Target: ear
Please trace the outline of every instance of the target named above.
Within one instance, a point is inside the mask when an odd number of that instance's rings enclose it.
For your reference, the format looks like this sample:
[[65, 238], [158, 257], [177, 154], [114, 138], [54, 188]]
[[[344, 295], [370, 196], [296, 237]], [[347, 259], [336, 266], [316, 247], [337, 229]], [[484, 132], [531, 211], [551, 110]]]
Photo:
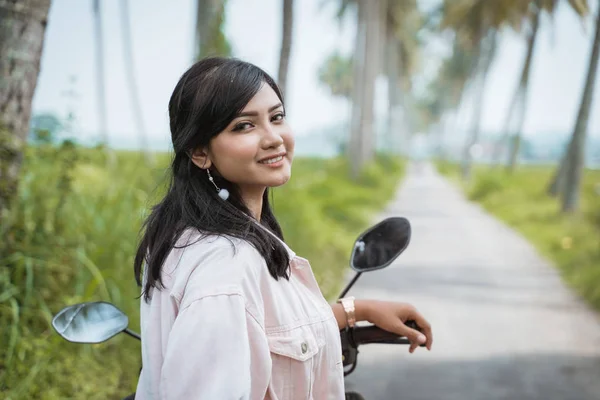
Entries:
[[190, 157], [193, 163], [202, 169], [207, 169], [211, 167], [212, 163], [209, 156], [206, 148], [202, 147], [198, 147], [191, 152]]

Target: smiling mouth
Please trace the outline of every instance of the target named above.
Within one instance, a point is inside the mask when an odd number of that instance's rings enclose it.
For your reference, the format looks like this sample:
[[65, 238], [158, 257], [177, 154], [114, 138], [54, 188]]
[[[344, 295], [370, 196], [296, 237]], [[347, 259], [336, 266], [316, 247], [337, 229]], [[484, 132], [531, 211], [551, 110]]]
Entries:
[[261, 161], [259, 161], [259, 163], [266, 164], [273, 164], [278, 162], [282, 160], [283, 158], [283, 156], [278, 156], [273, 158]]

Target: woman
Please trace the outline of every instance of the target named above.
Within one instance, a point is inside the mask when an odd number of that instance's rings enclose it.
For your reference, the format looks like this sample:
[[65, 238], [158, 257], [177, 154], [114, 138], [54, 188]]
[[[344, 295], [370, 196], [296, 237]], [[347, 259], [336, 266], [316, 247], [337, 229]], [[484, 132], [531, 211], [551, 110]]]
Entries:
[[[235, 59], [209, 58], [195, 63], [179, 80], [169, 102], [170, 127], [175, 155], [171, 166], [172, 178], [164, 199], [155, 207], [145, 223], [145, 229], [135, 260], [135, 273], [142, 290], [141, 316], [143, 369], [140, 376], [136, 399], [344, 399], [344, 387], [339, 331], [356, 320], [367, 320], [387, 330], [408, 336], [411, 340], [410, 353], [422, 342], [431, 348], [432, 339], [430, 327], [411, 305], [365, 300], [356, 300], [353, 313], [351, 298], [341, 304], [329, 305], [321, 294], [307, 260], [299, 257], [284, 243], [282, 231], [269, 205], [268, 188], [283, 185], [290, 179], [295, 139], [286, 121], [282, 95], [272, 78], [256, 66]], [[402, 323], [413, 318], [424, 330], [424, 334], [410, 329]]]

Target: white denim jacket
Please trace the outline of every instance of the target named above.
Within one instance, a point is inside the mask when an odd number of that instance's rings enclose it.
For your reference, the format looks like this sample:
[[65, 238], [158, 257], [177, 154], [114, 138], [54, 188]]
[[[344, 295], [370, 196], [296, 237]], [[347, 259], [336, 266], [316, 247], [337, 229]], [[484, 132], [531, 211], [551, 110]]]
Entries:
[[286, 246], [291, 258], [289, 280], [272, 278], [262, 257], [249, 243], [238, 239], [212, 236], [202, 239], [196, 231], [187, 230], [176, 246], [193, 243], [187, 247], [173, 249], [167, 258], [162, 271], [164, 290], [153, 290], [149, 303], [141, 302], [142, 361], [143, 367], [137, 387], [136, 400], [206, 399], [231, 400], [245, 399], [260, 400], [344, 399], [344, 381], [339, 331], [332, 309], [321, 293], [307, 260], [299, 257]]

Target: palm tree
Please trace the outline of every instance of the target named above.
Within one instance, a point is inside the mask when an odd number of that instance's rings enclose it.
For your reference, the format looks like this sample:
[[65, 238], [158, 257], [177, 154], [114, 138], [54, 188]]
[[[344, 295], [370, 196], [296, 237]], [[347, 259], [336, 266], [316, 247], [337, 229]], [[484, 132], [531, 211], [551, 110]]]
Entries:
[[[348, 151], [351, 162], [353, 178], [357, 176], [363, 165], [373, 157], [375, 146], [374, 115], [374, 92], [375, 80], [380, 73], [388, 74], [389, 100], [390, 117], [398, 119], [400, 107], [407, 108], [408, 99], [401, 94], [409, 81], [410, 71], [414, 63], [414, 50], [417, 46], [416, 31], [407, 21], [412, 21], [413, 25], [421, 23], [419, 19], [413, 20], [417, 12], [416, 1], [394, 0], [339, 0], [338, 16], [342, 17], [351, 7], [357, 11], [357, 24], [356, 39], [353, 60], [352, 105], [350, 137]], [[388, 124], [389, 128], [397, 125], [392, 119]], [[387, 64], [382, 62], [387, 55]]]
[[353, 60], [351, 56], [343, 56], [338, 52], [334, 52], [326, 59], [319, 69], [318, 74], [318, 78], [320, 83], [327, 87], [332, 95], [342, 97], [349, 101], [351, 100], [353, 85]]
[[459, 40], [454, 40], [452, 55], [443, 61], [438, 74], [436, 85], [437, 89], [443, 98], [442, 106], [446, 116], [443, 127], [441, 127], [439, 135], [439, 144], [440, 150], [442, 150], [444, 137], [455, 130], [458, 119], [466, 94], [467, 83], [472, 72], [472, 66], [474, 65], [473, 52], [467, 49]]
[[134, 72], [134, 64], [133, 49], [131, 37], [130, 18], [129, 13], [128, 0], [121, 0], [121, 21], [123, 46], [125, 67], [129, 92], [133, 105], [133, 112], [142, 150], [144, 152], [147, 165], [154, 165], [154, 160], [148, 146], [147, 131], [144, 123], [137, 84], [136, 76]]
[[411, 78], [414, 74], [419, 61], [419, 50], [420, 42], [417, 35], [423, 24], [423, 18], [418, 8], [416, 0], [389, 0], [386, 5], [385, 20], [385, 41], [386, 51], [384, 57], [386, 64], [386, 73], [388, 80], [388, 125], [387, 129], [388, 141], [388, 146], [398, 147], [393, 145], [392, 140], [398, 138], [402, 148], [408, 133], [414, 131], [414, 127], [410, 118], [411, 114], [407, 110], [409, 99], [407, 95], [411, 89]]
[[593, 90], [595, 83], [597, 73], [598, 61], [600, 50], [600, 9], [597, 14], [596, 26], [586, 81], [578, 114], [566, 159], [564, 170], [564, 189], [562, 192], [562, 199], [561, 210], [564, 212], [572, 212], [577, 210], [579, 206], [579, 200], [581, 188], [581, 182], [585, 163], [584, 156], [585, 144], [590, 111], [593, 98]]
[[287, 86], [287, 80], [291, 51], [293, 31], [293, 0], [283, 0], [282, 39], [280, 53], [278, 75], [278, 85], [285, 96]]
[[463, 151], [462, 172], [462, 177], [466, 180], [470, 179], [472, 162], [472, 150], [474, 145], [478, 142], [479, 138], [481, 123], [481, 118], [484, 105], [484, 96], [488, 73], [495, 55], [497, 43], [497, 31], [491, 28], [487, 33], [485, 38], [481, 40], [476, 51], [476, 58], [477, 62], [476, 67], [478, 81], [473, 82], [476, 90], [474, 101], [474, 113], [473, 124], [465, 146]]
[[522, 12], [519, 12], [526, 3], [521, 0], [491, 1], [482, 0], [444, 0], [442, 7], [442, 19], [439, 26], [443, 30], [450, 29], [455, 32], [456, 40], [463, 41], [465, 47], [475, 54], [471, 68], [473, 73], [472, 83], [475, 87], [474, 116], [463, 154], [462, 173], [464, 179], [469, 179], [471, 168], [471, 148], [477, 142], [479, 137], [481, 116], [484, 105], [483, 97], [487, 75], [495, 54], [498, 30], [505, 25], [516, 27], [521, 23]]
[[447, 82], [440, 80], [438, 75], [438, 79], [431, 80], [428, 84], [425, 93], [415, 99], [418, 121], [418, 131], [422, 132], [431, 131], [438, 128], [445, 110], [449, 91], [447, 86]]
[[474, 4], [470, 2], [453, 2], [445, 0], [443, 4], [443, 17], [440, 23], [441, 30], [451, 28], [455, 33], [455, 40], [459, 41], [469, 51], [473, 53], [472, 63], [469, 67], [472, 84], [477, 88], [476, 97], [474, 101], [474, 116], [471, 128], [464, 148], [462, 160], [462, 175], [465, 180], [470, 177], [472, 155], [471, 150], [473, 145], [477, 143], [480, 129], [481, 114], [483, 109], [483, 97], [487, 75], [495, 54], [496, 42], [496, 27], [490, 22], [491, 16], [491, 8], [482, 1], [478, 1]]
[[[17, 190], [19, 173], [29, 130], [32, 102], [38, 78], [47, 22], [50, 0], [15, 0], [10, 2], [0, 2], [0, 220], [4, 221], [10, 209], [10, 204]], [[6, 233], [3, 228], [2, 237]]]
[[225, 17], [225, 12], [226, 0], [197, 0], [195, 36], [194, 47], [194, 58], [199, 59], [208, 56], [218, 55], [227, 56], [231, 55], [231, 47], [223, 32]]
[[93, 0], [94, 30], [96, 54], [96, 82], [98, 115], [100, 127], [100, 138], [104, 145], [107, 146], [109, 141], [108, 135], [105, 88], [106, 86], [104, 68], [104, 48], [102, 28], [102, 15], [99, 0]]
[[[527, 51], [520, 78], [518, 85], [513, 96], [503, 132], [504, 136], [500, 143], [505, 143], [508, 135], [512, 133], [512, 136], [509, 157], [507, 161], [507, 169], [510, 173], [515, 169], [518, 159], [519, 150], [521, 141], [522, 129], [526, 112], [529, 77], [541, 14], [544, 10], [548, 15], [553, 16], [557, 8], [558, 0], [529, 0], [529, 10], [522, 10], [520, 5], [515, 12], [525, 11], [523, 18], [530, 22], [530, 31], [527, 37]], [[589, 11], [587, 0], [569, 0], [571, 8], [581, 17], [587, 15]], [[495, 158], [497, 159], [500, 152], [500, 146], [496, 146]], [[510, 129], [511, 122], [514, 122], [514, 129]], [[515, 112], [519, 112], [517, 118], [514, 117]]]
[[[547, 187], [547, 192], [550, 196], [554, 197], [563, 192], [565, 184], [567, 164], [570, 162], [570, 158], [574, 150], [573, 147], [573, 134], [555, 172]], [[576, 1], [578, 0], [570, 0], [571, 5], [574, 7], [579, 6], [580, 10], [580, 15], [586, 15], [590, 11], [586, 0]]]
[[[532, 16], [531, 29], [527, 39], [527, 51], [519, 82], [516, 90], [513, 96], [503, 130], [505, 138], [510, 134], [510, 124], [513, 119], [515, 111], [519, 110], [519, 115], [515, 124], [515, 129], [511, 132], [514, 132], [511, 142], [511, 146], [510, 155], [507, 166], [508, 171], [512, 172], [516, 166], [521, 140], [521, 133], [526, 113], [527, 97], [527, 91], [532, 61], [538, 30], [542, 5], [540, 0], [536, 0], [531, 6], [532, 10]], [[496, 156], [499, 154], [501, 146], [496, 146]], [[551, 7], [554, 8], [556, 1], [551, 1]]]
[[357, 178], [362, 168], [373, 156], [374, 142], [373, 118], [374, 114], [374, 94], [375, 80], [378, 74], [380, 66], [380, 36], [381, 4], [380, 0], [357, 0], [357, 28], [354, 63], [354, 79], [353, 86], [351, 124], [348, 152], [351, 162], [351, 174], [353, 178]]

